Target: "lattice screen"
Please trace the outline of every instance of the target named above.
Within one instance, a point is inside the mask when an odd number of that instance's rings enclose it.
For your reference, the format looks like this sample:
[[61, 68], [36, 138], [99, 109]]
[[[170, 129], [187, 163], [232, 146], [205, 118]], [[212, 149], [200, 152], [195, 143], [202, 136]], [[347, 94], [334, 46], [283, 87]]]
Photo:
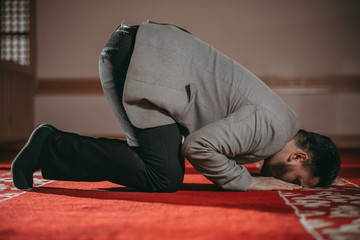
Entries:
[[27, 66], [30, 65], [30, 0], [1, 0], [0, 9], [1, 18], [0, 19], [1, 23], [0, 28], [0, 48], [1, 52], [0, 59], [6, 61], [11, 61], [18, 64]]

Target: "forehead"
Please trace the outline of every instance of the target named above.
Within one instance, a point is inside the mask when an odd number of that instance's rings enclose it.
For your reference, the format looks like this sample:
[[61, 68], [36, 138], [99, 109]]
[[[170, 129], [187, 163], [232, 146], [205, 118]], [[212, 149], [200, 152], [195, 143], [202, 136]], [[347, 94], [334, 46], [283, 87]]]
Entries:
[[306, 187], [313, 187], [317, 185], [319, 183], [320, 179], [321, 178], [312, 176], [309, 170], [302, 167], [303, 166], [299, 166], [297, 167], [292, 169], [294, 170], [289, 173], [292, 180], [292, 181], [296, 181], [302, 184], [301, 185], [301, 186]]
[[312, 187], [316, 186], [319, 182], [320, 181], [319, 177], [314, 177], [309, 174], [310, 175], [306, 178], [303, 178], [301, 182], [301, 185], [304, 187]]

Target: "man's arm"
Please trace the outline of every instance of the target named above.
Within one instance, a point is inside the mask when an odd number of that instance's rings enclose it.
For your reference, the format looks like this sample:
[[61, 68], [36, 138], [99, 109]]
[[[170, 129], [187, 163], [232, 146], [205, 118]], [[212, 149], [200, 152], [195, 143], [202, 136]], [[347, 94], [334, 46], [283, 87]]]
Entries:
[[255, 109], [249, 108], [244, 111], [231, 114], [227, 117], [210, 124], [194, 132], [185, 139], [182, 149], [183, 155], [191, 162], [195, 169], [217, 185], [225, 189], [236, 191], [259, 190], [288, 190], [300, 186], [269, 177], [252, 177], [248, 171], [244, 166], [238, 164], [230, 158], [243, 154], [250, 154], [255, 152], [265, 144], [270, 139], [274, 140], [272, 134], [261, 130], [263, 123], [256, 121], [261, 118], [261, 113], [257, 114]]

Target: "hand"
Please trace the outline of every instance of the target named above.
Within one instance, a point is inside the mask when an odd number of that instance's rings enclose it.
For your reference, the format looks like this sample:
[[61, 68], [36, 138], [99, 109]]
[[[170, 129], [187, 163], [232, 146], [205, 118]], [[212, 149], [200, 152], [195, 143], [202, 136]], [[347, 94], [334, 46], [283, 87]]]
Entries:
[[271, 177], [252, 177], [252, 180], [249, 188], [248, 191], [258, 191], [277, 190], [295, 190], [302, 189], [302, 186], [301, 186], [283, 181], [282, 180]]

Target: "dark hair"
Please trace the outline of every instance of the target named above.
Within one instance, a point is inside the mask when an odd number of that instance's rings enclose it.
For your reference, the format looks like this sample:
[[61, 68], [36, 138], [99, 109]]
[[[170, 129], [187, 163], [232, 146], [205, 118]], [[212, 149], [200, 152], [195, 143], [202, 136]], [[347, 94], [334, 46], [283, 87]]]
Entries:
[[295, 137], [296, 146], [300, 148], [305, 151], [308, 155], [310, 161], [305, 161], [304, 166], [310, 170], [311, 174], [315, 177], [319, 177], [320, 179], [319, 183], [315, 186], [320, 187], [325, 187], [331, 185], [335, 179], [339, 171], [341, 162], [339, 153], [337, 148], [330, 138], [313, 132], [308, 132], [302, 129], [300, 129]]

